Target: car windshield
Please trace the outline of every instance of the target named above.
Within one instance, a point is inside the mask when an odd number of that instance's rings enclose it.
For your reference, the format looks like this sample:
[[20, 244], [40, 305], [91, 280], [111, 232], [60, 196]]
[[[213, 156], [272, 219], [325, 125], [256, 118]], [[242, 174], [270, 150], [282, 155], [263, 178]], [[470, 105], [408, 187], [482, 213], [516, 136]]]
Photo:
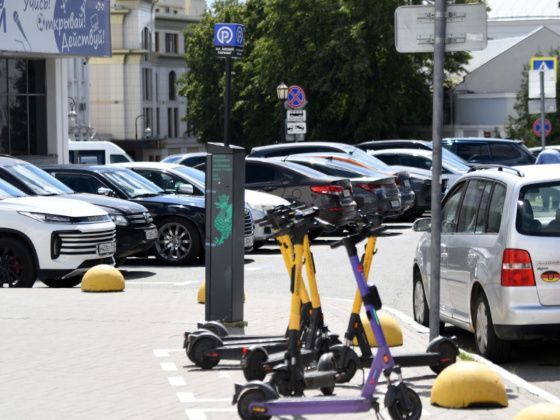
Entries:
[[172, 155], [167, 157], [166, 157], [161, 161], [164, 163], [177, 163], [182, 157], [182, 155]]
[[458, 161], [452, 160], [448, 160], [445, 158], [443, 158], [443, 166], [451, 172], [454, 173], [465, 173], [469, 171], [470, 167]]
[[51, 175], [36, 166], [29, 164], [16, 164], [4, 167], [4, 169], [23, 183], [37, 195], [46, 196], [53, 195], [72, 194], [75, 192]]
[[175, 172], [176, 171], [185, 175], [195, 183], [199, 185], [196, 185], [204, 191], [205, 185], [205, 174], [203, 171], [190, 167], [182, 166], [175, 168]]
[[10, 184], [2, 179], [0, 179], [0, 199], [3, 199], [17, 197], [22, 197], [26, 195], [25, 193]]
[[117, 170], [106, 170], [100, 171], [105, 177], [115, 184], [125, 193], [128, 198], [135, 198], [158, 195], [166, 193], [161, 188], [131, 170], [125, 169], [119, 169]]
[[356, 178], [363, 176], [355, 171], [341, 168], [335, 165], [324, 164], [322, 163], [317, 163], [309, 161], [298, 161], [300, 160], [294, 162], [306, 166], [318, 171], [327, 175], [339, 177], [350, 178]]
[[516, 226], [519, 233], [531, 236], [549, 236], [560, 237], [560, 181], [527, 186], [522, 188], [519, 196]]
[[383, 162], [379, 159], [358, 148], [353, 147], [349, 154], [353, 157], [362, 162], [376, 169], [387, 171], [391, 171], [390, 167]]
[[291, 169], [299, 173], [311, 178], [320, 178], [325, 176], [325, 173], [323, 173], [317, 170], [308, 167], [301, 164], [284, 161], [283, 160], [282, 164]]

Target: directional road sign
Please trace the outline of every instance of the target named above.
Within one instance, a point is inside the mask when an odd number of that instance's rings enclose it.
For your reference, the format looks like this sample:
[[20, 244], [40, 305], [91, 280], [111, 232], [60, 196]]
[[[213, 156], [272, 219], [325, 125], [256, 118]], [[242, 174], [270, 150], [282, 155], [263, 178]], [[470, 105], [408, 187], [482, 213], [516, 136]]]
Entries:
[[[539, 117], [533, 124], [532, 128], [535, 135], [539, 137], [541, 136], [541, 132], [542, 128], [541, 120]], [[547, 119], [545, 119], [544, 128], [545, 132], [545, 136], [547, 136], [551, 134], [552, 128], [551, 122]]]
[[306, 120], [306, 111], [304, 110], [287, 110], [287, 114], [286, 119], [289, 122], [305, 122]]
[[214, 46], [219, 57], [225, 58], [229, 57], [234, 58], [238, 58], [242, 56], [244, 41], [244, 26], [236, 23], [218, 23], [214, 25]]
[[299, 85], [293, 85], [288, 88], [288, 97], [286, 102], [289, 109], [299, 109], [304, 108], [307, 103], [304, 90]]
[[306, 123], [304, 122], [288, 122], [286, 127], [287, 129], [287, 133], [288, 135], [299, 134], [306, 134]]
[[[465, 51], [484, 50], [487, 45], [487, 16], [485, 4], [449, 4], [447, 8], [445, 51]], [[399, 6], [395, 12], [395, 43], [397, 51], [403, 53], [434, 52], [435, 30], [435, 5], [415, 5], [413, 6]]]

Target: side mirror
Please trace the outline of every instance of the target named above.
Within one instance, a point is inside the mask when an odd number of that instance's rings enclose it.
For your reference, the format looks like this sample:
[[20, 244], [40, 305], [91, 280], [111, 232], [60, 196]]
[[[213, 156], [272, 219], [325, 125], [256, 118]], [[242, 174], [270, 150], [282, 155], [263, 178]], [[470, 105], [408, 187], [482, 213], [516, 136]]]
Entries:
[[182, 184], [178, 187], [177, 192], [180, 194], [185, 194], [190, 195], [194, 194], [194, 189], [192, 185], [190, 184]]
[[430, 231], [431, 227], [431, 219], [429, 218], [422, 218], [417, 220], [413, 223], [412, 230], [416, 232], [426, 232]]
[[108, 196], [110, 197], [114, 197], [115, 195], [113, 190], [109, 188], [104, 187], [100, 187], [97, 191], [97, 194], [102, 195]]

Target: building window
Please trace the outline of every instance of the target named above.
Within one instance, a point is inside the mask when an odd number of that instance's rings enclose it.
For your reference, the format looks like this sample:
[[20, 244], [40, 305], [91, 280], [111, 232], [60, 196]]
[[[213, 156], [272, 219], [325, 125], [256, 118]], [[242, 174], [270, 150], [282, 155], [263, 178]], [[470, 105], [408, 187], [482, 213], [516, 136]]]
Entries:
[[150, 51], [151, 47], [150, 31], [148, 27], [145, 27], [142, 32], [142, 48], [146, 50]]
[[168, 53], [178, 53], [178, 34], [166, 33], [165, 36], [165, 52]]
[[169, 86], [168, 91], [169, 89], [169, 100], [173, 100], [172, 101], [176, 100], [176, 73], [172, 70], [169, 74], [169, 81], [168, 79]]
[[152, 84], [152, 69], [147, 68], [143, 68], [142, 70], [143, 84], [143, 96], [144, 100], [149, 101], [151, 101], [153, 97]]
[[158, 52], [159, 52], [159, 32], [155, 32], [155, 51]]
[[156, 133], [156, 137], [159, 138], [161, 133], [160, 122], [160, 107], [156, 108]]
[[174, 137], [178, 137], [179, 135], [179, 123], [178, 108], [174, 108], [174, 119], [173, 117], [174, 123]]
[[167, 111], [167, 115], [168, 133], [168, 137], [172, 138], [173, 137], [173, 121], [172, 123], [173, 115], [172, 108], [168, 108]]
[[33, 60], [2, 58], [0, 62], [0, 153], [19, 155], [47, 155], [47, 125], [45, 60]]
[[[151, 108], [144, 108], [144, 113], [143, 111], [144, 117], [144, 124], [143, 129], [150, 128], [150, 130], [153, 130], [154, 125], [153, 124], [153, 109]], [[144, 131], [142, 134], [142, 138], [144, 138]]]

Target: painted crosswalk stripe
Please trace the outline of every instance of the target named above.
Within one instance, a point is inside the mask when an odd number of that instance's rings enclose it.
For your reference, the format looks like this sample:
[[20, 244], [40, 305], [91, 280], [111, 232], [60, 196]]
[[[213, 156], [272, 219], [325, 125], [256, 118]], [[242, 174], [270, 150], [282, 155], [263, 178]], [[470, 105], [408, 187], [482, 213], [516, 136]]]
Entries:
[[164, 363], [160, 363], [162, 370], [167, 371], [177, 371], [177, 367], [176, 367], [175, 363], [169, 362], [162, 362]]
[[237, 411], [235, 408], [226, 408], [222, 409], [208, 408], [201, 409], [189, 409], [185, 410], [186, 413], [189, 420], [206, 420], [207, 417], [205, 413], [233, 413]]
[[232, 398], [195, 398], [193, 393], [189, 392], [178, 392], [177, 395], [178, 398], [181, 403], [195, 403], [203, 402], [207, 403], [222, 402], [231, 402]]
[[177, 376], [173, 377], [169, 377], [168, 380], [171, 386], [185, 386], [186, 384], [185, 379], [181, 376]]

